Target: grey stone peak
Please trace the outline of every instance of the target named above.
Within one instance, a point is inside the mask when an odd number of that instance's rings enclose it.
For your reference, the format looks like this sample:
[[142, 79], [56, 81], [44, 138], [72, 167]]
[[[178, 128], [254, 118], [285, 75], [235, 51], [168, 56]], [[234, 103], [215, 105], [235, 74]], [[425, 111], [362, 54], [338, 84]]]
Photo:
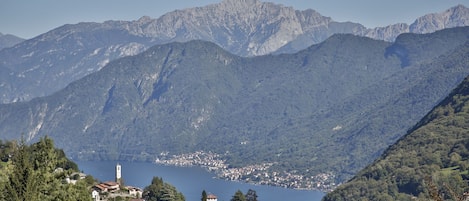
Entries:
[[415, 33], [429, 33], [434, 32], [441, 29], [457, 27], [464, 26], [469, 26], [469, 9], [461, 4], [454, 7], [450, 8], [445, 11], [440, 13], [436, 13], [428, 14], [419, 18], [415, 20], [415, 22], [410, 25], [410, 32]]

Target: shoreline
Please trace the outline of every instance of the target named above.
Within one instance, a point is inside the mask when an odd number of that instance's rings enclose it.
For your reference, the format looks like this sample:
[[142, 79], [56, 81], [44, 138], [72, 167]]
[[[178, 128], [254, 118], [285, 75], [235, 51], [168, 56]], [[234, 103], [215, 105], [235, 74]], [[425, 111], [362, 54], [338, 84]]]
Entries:
[[265, 163], [236, 168], [229, 168], [229, 164], [226, 163], [219, 154], [209, 152], [198, 151], [193, 153], [168, 156], [168, 154], [160, 154], [161, 157], [153, 161], [155, 164], [180, 167], [200, 167], [215, 174], [215, 178], [231, 181], [242, 182], [257, 185], [264, 185], [299, 190], [311, 190], [320, 191], [326, 193], [331, 191], [337, 187], [338, 185], [334, 183], [335, 175], [331, 173], [321, 173], [314, 176], [308, 177], [301, 175], [295, 174], [295, 171], [289, 172], [277, 172], [270, 169], [275, 163]]

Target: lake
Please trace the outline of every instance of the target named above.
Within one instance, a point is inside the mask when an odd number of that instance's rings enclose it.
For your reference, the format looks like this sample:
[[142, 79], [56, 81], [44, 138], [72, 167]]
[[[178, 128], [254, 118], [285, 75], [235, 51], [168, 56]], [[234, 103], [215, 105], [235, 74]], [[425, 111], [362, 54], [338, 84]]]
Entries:
[[278, 187], [266, 186], [249, 184], [241, 182], [229, 181], [214, 178], [214, 174], [206, 171], [198, 167], [179, 167], [158, 165], [153, 163], [135, 162], [125, 162], [107, 161], [99, 162], [77, 161], [78, 166], [84, 173], [89, 174], [101, 181], [115, 181], [115, 164], [120, 163], [122, 170], [122, 178], [125, 185], [128, 185], [143, 188], [151, 183], [153, 176], [161, 177], [166, 182], [176, 187], [178, 191], [183, 193], [187, 201], [200, 201], [202, 192], [204, 190], [217, 196], [219, 201], [229, 201], [237, 190], [241, 190], [244, 194], [250, 189], [255, 190], [258, 196], [258, 200], [263, 201], [283, 201], [287, 200], [310, 201], [320, 201], [325, 193], [318, 191], [296, 190]]

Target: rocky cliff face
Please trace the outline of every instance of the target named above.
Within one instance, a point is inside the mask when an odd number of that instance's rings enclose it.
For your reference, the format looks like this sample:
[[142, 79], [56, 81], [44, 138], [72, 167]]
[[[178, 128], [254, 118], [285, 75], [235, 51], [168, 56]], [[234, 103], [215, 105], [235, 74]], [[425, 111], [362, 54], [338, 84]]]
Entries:
[[400, 23], [383, 27], [368, 29], [365, 32], [365, 34], [357, 34], [360, 35], [365, 36], [376, 39], [388, 41], [394, 41], [399, 34], [406, 33], [417, 33], [421, 34], [426, 33], [431, 33], [442, 29], [458, 27], [469, 26], [469, 9], [462, 5], [458, 5], [440, 13], [436, 13], [428, 14], [419, 18], [415, 20], [412, 24], [408, 25], [404, 23]]
[[415, 33], [430, 33], [439, 30], [447, 28], [459, 27], [464, 26], [469, 26], [469, 9], [462, 5], [457, 6], [449, 9], [441, 13], [437, 13], [429, 14], [419, 18], [413, 23], [410, 26], [410, 32]]
[[[126, 26], [130, 33], [140, 36], [151, 37], [171, 41], [186, 41], [196, 39], [201, 39], [217, 43], [231, 52], [243, 56], [251, 56], [268, 54], [273, 52], [286, 44], [307, 33], [312, 32], [322, 32], [320, 34], [312, 34], [314, 42], [318, 42], [322, 41], [332, 34], [323, 34], [323, 32], [327, 32], [328, 26], [333, 21], [329, 18], [321, 15], [317, 12], [313, 10], [299, 11], [295, 10], [291, 7], [287, 7], [271, 3], [264, 3], [257, 0], [225, 0], [220, 3], [202, 7], [174, 11], [164, 15], [157, 19], [153, 19], [144, 17], [135, 22], [129, 22]], [[347, 28], [343, 32], [349, 32]]]

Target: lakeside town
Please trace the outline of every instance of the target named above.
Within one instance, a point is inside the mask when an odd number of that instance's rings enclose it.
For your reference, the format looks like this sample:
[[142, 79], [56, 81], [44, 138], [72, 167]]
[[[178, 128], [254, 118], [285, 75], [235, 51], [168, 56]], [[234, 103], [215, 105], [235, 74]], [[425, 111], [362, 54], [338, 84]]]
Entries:
[[274, 163], [265, 163], [236, 168], [230, 167], [222, 158], [220, 154], [210, 152], [198, 151], [193, 153], [169, 156], [168, 153], [162, 153], [154, 162], [158, 164], [185, 167], [197, 166], [205, 168], [209, 171], [215, 173], [217, 178], [235, 181], [241, 181], [254, 184], [275, 186], [303, 190], [317, 190], [327, 192], [331, 191], [338, 185], [334, 182], [335, 178], [335, 175], [331, 173], [323, 173], [308, 177], [300, 175], [295, 172], [279, 172], [269, 169]]

